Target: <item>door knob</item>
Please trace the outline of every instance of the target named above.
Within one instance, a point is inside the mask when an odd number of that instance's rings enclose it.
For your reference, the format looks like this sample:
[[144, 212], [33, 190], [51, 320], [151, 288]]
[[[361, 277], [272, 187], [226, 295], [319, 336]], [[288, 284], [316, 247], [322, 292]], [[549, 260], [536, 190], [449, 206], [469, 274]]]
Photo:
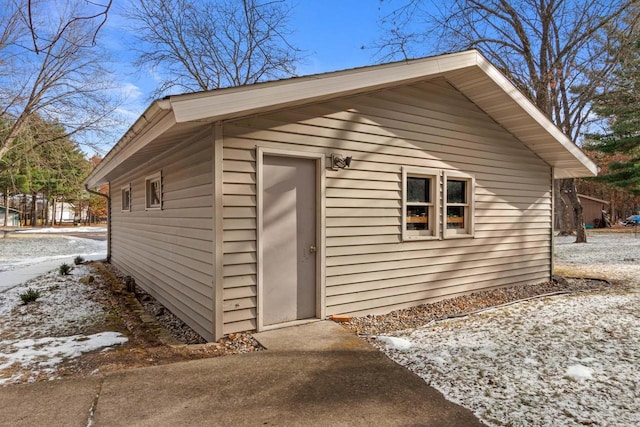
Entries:
[[310, 253], [316, 253], [317, 251], [317, 249], [315, 245], [310, 245], [309, 249]]

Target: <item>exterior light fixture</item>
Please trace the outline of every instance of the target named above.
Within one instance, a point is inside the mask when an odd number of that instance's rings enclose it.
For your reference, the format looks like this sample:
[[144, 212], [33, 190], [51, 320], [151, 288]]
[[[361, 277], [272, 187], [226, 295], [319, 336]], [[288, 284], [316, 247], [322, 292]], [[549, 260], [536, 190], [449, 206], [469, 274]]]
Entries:
[[340, 154], [332, 153], [331, 156], [331, 168], [334, 170], [349, 168], [350, 165], [353, 157], [349, 156], [345, 157]]

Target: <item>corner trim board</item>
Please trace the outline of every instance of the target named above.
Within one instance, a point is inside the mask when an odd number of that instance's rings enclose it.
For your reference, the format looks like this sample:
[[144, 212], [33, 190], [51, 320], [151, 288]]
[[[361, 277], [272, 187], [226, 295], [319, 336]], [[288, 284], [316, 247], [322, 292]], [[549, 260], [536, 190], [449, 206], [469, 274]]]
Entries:
[[213, 250], [214, 272], [213, 282], [214, 294], [214, 312], [213, 321], [214, 329], [213, 333], [216, 340], [220, 339], [224, 335], [223, 328], [224, 324], [223, 307], [224, 272], [223, 269], [223, 203], [223, 125], [220, 123], [215, 123], [213, 131], [213, 174], [212, 178], [213, 184], [213, 208], [214, 245]]

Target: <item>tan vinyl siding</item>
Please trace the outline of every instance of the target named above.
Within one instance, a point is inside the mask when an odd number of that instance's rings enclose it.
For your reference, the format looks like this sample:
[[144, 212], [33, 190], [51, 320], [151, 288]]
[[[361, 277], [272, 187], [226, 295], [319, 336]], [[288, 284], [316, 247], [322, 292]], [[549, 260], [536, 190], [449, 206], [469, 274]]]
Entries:
[[[329, 154], [336, 152], [353, 157], [351, 168], [344, 170], [326, 170], [326, 314], [381, 313], [483, 288], [548, 280], [550, 272], [551, 168], [444, 80], [437, 80], [253, 117], [224, 124], [224, 333], [256, 328], [256, 146]], [[475, 175], [475, 238], [416, 241], [402, 241], [402, 165], [444, 170], [455, 170]]]
[[[206, 339], [213, 340], [213, 276], [212, 253], [214, 240], [212, 218], [212, 132], [207, 132], [177, 146], [168, 152], [112, 183], [111, 188], [117, 189], [130, 183], [132, 194], [131, 212], [120, 212], [120, 197], [112, 197], [112, 263], [122, 271], [134, 277], [137, 284], [156, 298]], [[162, 210], [145, 210], [145, 177], [158, 171], [162, 171]]]

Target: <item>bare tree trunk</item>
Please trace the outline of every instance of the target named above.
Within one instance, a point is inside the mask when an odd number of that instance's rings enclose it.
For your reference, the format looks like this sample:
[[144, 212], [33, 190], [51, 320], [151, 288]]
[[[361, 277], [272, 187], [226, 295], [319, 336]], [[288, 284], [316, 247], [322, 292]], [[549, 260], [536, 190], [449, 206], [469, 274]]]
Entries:
[[21, 215], [20, 213], [21, 221], [21, 226], [26, 226], [26, 221], [27, 201], [27, 196], [28, 195], [24, 194], [21, 199]]
[[560, 202], [561, 207], [560, 211], [560, 215], [561, 227], [558, 234], [560, 236], [565, 236], [572, 235], [575, 230], [573, 223], [570, 218], [569, 212], [570, 208], [563, 198]]
[[562, 183], [562, 188], [567, 195], [572, 208], [575, 229], [576, 231], [576, 239], [575, 243], [586, 243], [587, 239], [585, 226], [583, 218], [583, 209], [578, 196], [575, 183], [575, 179], [565, 179]]
[[56, 221], [57, 207], [56, 198], [55, 195], [52, 199], [52, 209], [51, 222], [53, 226], [56, 226]]
[[37, 196], [34, 192], [32, 195], [31, 217], [31, 224], [29, 224], [33, 227], [36, 227], [37, 223]]
[[8, 192], [5, 188], [4, 197], [4, 203], [3, 201], [5, 209], [4, 222], [4, 227], [7, 227], [8, 223], [9, 210], [8, 203]]
[[563, 195], [565, 192], [562, 184], [564, 180], [554, 180], [554, 189], [556, 193], [555, 202], [556, 219], [555, 224], [558, 236], [567, 236], [572, 235], [574, 231], [574, 227], [569, 214], [569, 208]]
[[49, 221], [48, 208], [49, 201], [48, 197], [44, 196], [43, 195], [42, 212], [42, 219], [43, 219], [42, 223], [43, 227], [47, 227], [49, 225]]

